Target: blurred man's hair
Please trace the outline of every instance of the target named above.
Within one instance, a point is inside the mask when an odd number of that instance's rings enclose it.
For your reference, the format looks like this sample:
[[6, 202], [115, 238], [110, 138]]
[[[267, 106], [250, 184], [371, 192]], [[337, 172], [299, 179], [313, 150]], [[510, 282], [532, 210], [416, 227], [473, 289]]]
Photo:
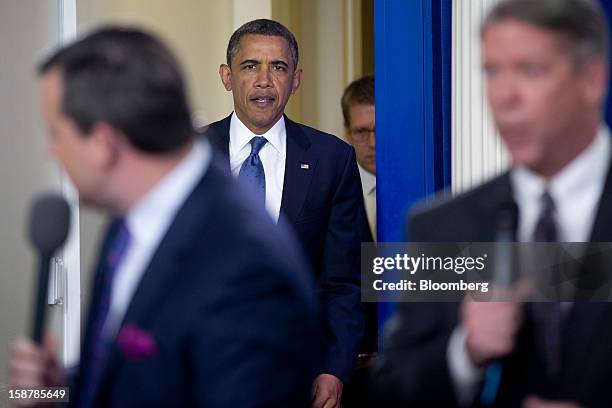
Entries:
[[74, 121], [82, 133], [88, 133], [96, 123], [104, 122], [121, 131], [133, 146], [148, 153], [161, 153], [173, 151], [183, 146], [192, 138], [194, 133], [181, 68], [171, 51], [159, 40], [149, 33], [127, 27], [107, 26], [94, 31], [82, 38], [56, 51], [40, 64], [38, 71], [41, 76], [57, 68], [63, 79], [62, 112]]
[[350, 126], [350, 107], [357, 105], [374, 105], [375, 98], [374, 75], [366, 75], [350, 83], [344, 91], [341, 100], [341, 105], [345, 126]]
[[274, 36], [284, 38], [288, 43], [290, 50], [294, 69], [297, 67], [299, 56], [298, 44], [293, 34], [283, 25], [277, 21], [266, 19], [257, 19], [244, 24], [235, 31], [230, 38], [227, 49], [226, 55], [227, 65], [231, 67], [231, 62], [238, 49], [241, 38], [246, 35], [255, 35]]
[[534, 26], [556, 32], [565, 38], [565, 43], [577, 66], [593, 58], [601, 58], [607, 62], [609, 50], [609, 43], [607, 19], [596, 0], [502, 0], [493, 7], [483, 22], [481, 28], [481, 36], [485, 34], [486, 30], [493, 24], [508, 20], [514, 20], [530, 24]]

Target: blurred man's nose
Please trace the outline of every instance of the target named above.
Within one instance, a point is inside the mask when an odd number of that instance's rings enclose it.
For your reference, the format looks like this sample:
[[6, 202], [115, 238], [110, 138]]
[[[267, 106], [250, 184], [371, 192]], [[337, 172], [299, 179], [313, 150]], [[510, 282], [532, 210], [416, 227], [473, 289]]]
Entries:
[[516, 78], [513, 75], [509, 74], [488, 83], [488, 91], [489, 101], [493, 109], [497, 111], [505, 111], [512, 110], [519, 106], [521, 101], [521, 87]]

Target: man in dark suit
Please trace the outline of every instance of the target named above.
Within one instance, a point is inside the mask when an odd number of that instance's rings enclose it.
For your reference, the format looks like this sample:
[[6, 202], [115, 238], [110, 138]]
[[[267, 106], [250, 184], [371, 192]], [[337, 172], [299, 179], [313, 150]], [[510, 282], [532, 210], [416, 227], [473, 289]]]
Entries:
[[[376, 242], [376, 165], [375, 134], [374, 75], [366, 75], [350, 83], [344, 91], [341, 100], [341, 105], [343, 116], [345, 133], [348, 141], [355, 150], [362, 187], [364, 202], [364, 208], [366, 216], [362, 229], [362, 242]], [[365, 309], [366, 321], [364, 338], [361, 345], [360, 354], [360, 360], [370, 357], [377, 352], [377, 303], [365, 303]]]
[[[345, 88], [341, 100], [341, 104], [346, 140], [354, 147], [361, 181], [364, 203], [364, 210], [366, 215], [363, 219], [361, 236], [363, 242], [375, 242], [377, 234], [376, 227], [376, 161], [375, 136], [374, 75], [366, 75], [353, 81]], [[359, 348], [359, 358], [353, 380], [346, 391], [343, 402], [346, 407], [360, 406], [365, 381], [368, 367], [375, 361], [378, 349], [378, 304], [374, 302], [366, 302], [364, 306], [365, 325], [363, 338]]]
[[360, 228], [363, 215], [362, 193], [354, 150], [338, 138], [292, 121], [283, 114], [290, 96], [299, 88], [302, 72], [298, 65], [298, 46], [293, 34], [284, 26], [274, 21], [262, 19], [248, 22], [232, 34], [227, 49], [227, 63], [220, 66], [220, 74], [224, 87], [233, 93], [234, 113], [222, 120], [209, 125], [204, 131], [210, 141], [227, 155], [232, 173], [244, 182], [245, 190], [255, 195], [265, 204], [274, 220], [283, 219], [291, 224], [308, 256], [319, 280], [326, 339], [323, 365], [313, 387], [314, 407], [337, 407], [340, 401], [343, 383], [349, 380], [354, 367], [363, 330], [363, 314], [360, 302]]
[[[215, 407], [280, 407], [309, 406], [311, 382], [315, 376], [316, 359], [304, 351], [318, 344], [317, 305], [304, 258], [291, 234], [271, 223], [263, 208], [244, 195], [216, 160], [209, 143], [195, 138], [179, 65], [169, 50], [151, 35], [130, 28], [110, 27], [101, 29], [54, 53], [41, 66], [44, 112], [50, 135], [50, 149], [64, 166], [84, 202], [101, 207], [115, 217], [102, 248], [94, 284], [79, 368], [70, 391], [71, 404], [80, 407], [192, 406]], [[68, 377], [58, 363], [50, 339], [40, 346], [22, 338], [15, 342], [11, 356], [11, 382], [15, 387], [68, 385]]]
[[[603, 105], [607, 88], [608, 34], [604, 15], [594, 2], [579, 0], [504, 0], [495, 6], [483, 23], [481, 35], [488, 101], [496, 124], [512, 158], [512, 167], [510, 171], [479, 187], [450, 200], [437, 202], [412, 213], [408, 234], [412, 241], [447, 242], [494, 242], [501, 212], [509, 196], [519, 208], [514, 230], [517, 241], [612, 241], [612, 182], [610, 134], [603, 122]], [[388, 401], [386, 405], [451, 407], [474, 405], [535, 408], [612, 407], [612, 306], [608, 303], [564, 303], [480, 302], [466, 301], [461, 304], [403, 304], [390, 328], [386, 349], [373, 378], [380, 399]]]

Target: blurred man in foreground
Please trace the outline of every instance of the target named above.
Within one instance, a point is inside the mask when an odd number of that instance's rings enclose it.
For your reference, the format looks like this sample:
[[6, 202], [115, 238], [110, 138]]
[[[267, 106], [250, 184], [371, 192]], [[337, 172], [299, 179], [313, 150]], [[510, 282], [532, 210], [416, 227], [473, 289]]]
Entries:
[[[227, 154], [227, 165], [244, 186], [244, 193], [253, 197], [266, 206], [274, 221], [286, 221], [292, 226], [309, 258], [319, 285], [325, 340], [323, 362], [313, 386], [313, 408], [337, 407], [340, 403], [343, 385], [350, 380], [358, 354], [358, 346], [363, 335], [363, 313], [360, 302], [360, 228], [364, 221], [361, 187], [353, 148], [336, 137], [292, 121], [283, 114], [290, 97], [300, 86], [302, 71], [298, 64], [298, 45], [292, 33], [280, 23], [265, 18], [245, 23], [232, 34], [227, 47], [226, 64], [221, 65], [219, 73], [225, 90], [233, 92], [234, 112], [224, 119], [209, 125], [204, 131], [213, 145]], [[313, 354], [315, 350], [305, 349], [304, 353]]]
[[[496, 4], [483, 23], [481, 33], [483, 62], [489, 104], [496, 124], [512, 158], [512, 170], [477, 188], [447, 202], [439, 202], [413, 213], [409, 233], [411, 241], [490, 242], [495, 240], [499, 198], [511, 196], [519, 208], [515, 234], [518, 241], [612, 241], [612, 181], [610, 171], [610, 133], [603, 121], [603, 108], [608, 78], [608, 33], [605, 17], [595, 3], [582, 0], [507, 0]], [[376, 379], [381, 398], [406, 406], [490, 406], [535, 408], [612, 407], [612, 305], [605, 303], [570, 303], [466, 302], [462, 304], [403, 304], [392, 326]], [[492, 367], [501, 368], [498, 376], [489, 377]]]
[[[292, 237], [270, 223], [263, 207], [249, 202], [220, 167], [208, 143], [195, 139], [180, 67], [169, 50], [153, 36], [131, 28], [103, 28], [54, 53], [41, 66], [43, 106], [51, 150], [65, 168], [85, 203], [101, 207], [115, 217], [102, 247], [95, 279], [78, 373], [70, 393], [73, 407], [195, 406], [216, 407], [280, 407], [307, 405], [315, 361], [302, 351], [316, 343], [316, 303], [309, 278]], [[41, 348], [26, 339], [18, 339], [11, 352], [11, 383], [17, 387], [57, 386], [69, 381], [59, 364], [49, 339]]]

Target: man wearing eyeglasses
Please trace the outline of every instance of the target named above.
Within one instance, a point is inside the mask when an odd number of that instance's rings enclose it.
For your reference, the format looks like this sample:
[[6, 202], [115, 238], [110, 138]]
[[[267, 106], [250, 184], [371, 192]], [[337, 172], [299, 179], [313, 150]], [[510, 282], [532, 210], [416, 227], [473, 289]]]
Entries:
[[[361, 238], [363, 242], [369, 242], [376, 241], [376, 166], [375, 133], [374, 75], [366, 75], [350, 83], [344, 91], [341, 101], [346, 136], [348, 142], [354, 146], [361, 180], [365, 208], [367, 217], [362, 217]], [[359, 357], [356, 372], [352, 383], [347, 391], [345, 401], [348, 407], [353, 406], [361, 406], [361, 393], [367, 367], [376, 359], [378, 330], [378, 311], [376, 302], [363, 303], [365, 315], [365, 326], [364, 337], [359, 348]]]
[[362, 241], [376, 241], [377, 237], [376, 228], [376, 160], [374, 86], [374, 75], [366, 75], [354, 81], [345, 89], [341, 101], [347, 140], [354, 146], [360, 174], [368, 224]]

